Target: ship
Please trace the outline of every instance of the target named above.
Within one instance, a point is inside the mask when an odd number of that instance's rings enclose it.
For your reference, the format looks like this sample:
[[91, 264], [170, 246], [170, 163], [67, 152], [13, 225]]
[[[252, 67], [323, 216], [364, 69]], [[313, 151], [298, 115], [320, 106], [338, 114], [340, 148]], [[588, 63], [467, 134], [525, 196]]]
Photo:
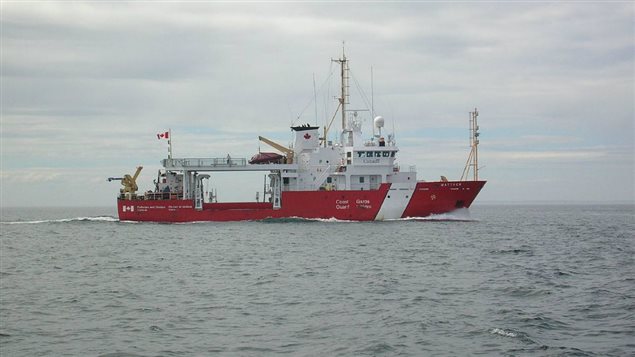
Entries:
[[[122, 187], [117, 197], [118, 217], [122, 221], [175, 222], [221, 221], [253, 221], [271, 219], [330, 219], [350, 221], [377, 221], [424, 217], [470, 207], [486, 182], [478, 178], [478, 145], [479, 128], [477, 124], [478, 110], [469, 112], [470, 152], [460, 180], [449, 180], [442, 175], [438, 181], [426, 181], [418, 179], [415, 166], [403, 168], [397, 162], [399, 150], [393, 133], [386, 134], [384, 117], [372, 115], [372, 134], [365, 136], [362, 132], [363, 121], [357, 111], [349, 108], [349, 62], [343, 49], [340, 59], [330, 59], [340, 66], [340, 94], [337, 99], [337, 108], [328, 126], [321, 127], [308, 124], [291, 126], [293, 143], [285, 146], [260, 136], [259, 140], [279, 152], [259, 152], [250, 159], [227, 156], [204, 158], [172, 157], [171, 132], [157, 134], [158, 139], [168, 139], [168, 157], [160, 161], [163, 168], [158, 172], [154, 189], [140, 194], [136, 181], [143, 167], [137, 167], [136, 173], [107, 179], [121, 181]], [[261, 196], [258, 192], [254, 202], [218, 202], [217, 192], [204, 190], [217, 172], [264, 172], [265, 182]], [[334, 140], [327, 140], [334, 118], [341, 116], [341, 127]]]

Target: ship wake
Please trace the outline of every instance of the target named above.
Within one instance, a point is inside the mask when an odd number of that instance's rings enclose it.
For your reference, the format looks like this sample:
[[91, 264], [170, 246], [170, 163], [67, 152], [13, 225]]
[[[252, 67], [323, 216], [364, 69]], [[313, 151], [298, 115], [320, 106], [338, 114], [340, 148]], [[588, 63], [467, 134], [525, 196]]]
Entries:
[[24, 221], [20, 220], [18, 221], [14, 221], [0, 222], [0, 224], [12, 225], [15, 224], [38, 224], [57, 223], [80, 222], [119, 222], [119, 219], [111, 216], [97, 216], [95, 217], [86, 217], [64, 218], [60, 219], [38, 220]]
[[478, 222], [478, 220], [471, 217], [468, 208], [461, 208], [447, 213], [439, 214], [433, 214], [428, 216], [422, 217], [409, 217], [405, 218], [397, 219], [397, 221], [424, 221], [443, 222], [447, 221], [466, 222]]
[[350, 223], [358, 221], [344, 220], [333, 218], [314, 218], [292, 217], [287, 218], [267, 218], [262, 220], [258, 220], [257, 222], [270, 223], [313, 223], [317, 222], [334, 223]]

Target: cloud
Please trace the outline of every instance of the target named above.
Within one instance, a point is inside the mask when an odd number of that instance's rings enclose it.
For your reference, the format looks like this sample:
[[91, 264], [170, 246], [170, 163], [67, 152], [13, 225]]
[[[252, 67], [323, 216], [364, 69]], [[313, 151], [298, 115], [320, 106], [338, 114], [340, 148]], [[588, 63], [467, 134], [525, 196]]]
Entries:
[[37, 183], [43, 183], [53, 181], [60, 179], [63, 175], [61, 172], [46, 168], [28, 168], [30, 169], [22, 170], [0, 171], [0, 178], [6, 183], [14, 184], [17, 183], [24, 183], [28, 184]]
[[509, 161], [569, 161], [573, 160], [578, 161], [586, 161], [598, 159], [607, 156], [607, 153], [598, 151], [517, 151], [515, 152], [502, 152], [494, 153], [490, 156], [494, 159], [501, 159]]
[[[245, 3], [47, 2], [38, 4], [11, 2], [2, 5], [2, 43], [0, 143], [3, 191], [20, 186], [20, 179], [69, 190], [61, 183], [75, 174], [88, 177], [96, 169], [101, 177], [112, 172], [128, 172], [141, 163], [154, 171], [166, 151], [166, 143], [155, 140], [155, 133], [172, 127], [176, 154], [182, 156], [251, 156], [258, 148], [258, 134], [287, 144], [291, 122], [315, 122], [313, 75], [319, 90], [317, 104], [319, 126], [332, 118], [338, 87], [338, 67], [329, 61], [341, 55], [343, 39], [353, 72], [351, 107], [365, 107], [355, 90], [358, 82], [370, 97], [370, 66], [374, 74], [374, 107], [391, 128], [393, 121], [401, 148], [399, 162], [418, 165], [422, 177], [461, 171], [467, 156], [467, 112], [478, 106], [480, 112], [482, 157], [490, 177], [505, 176], [507, 167], [533, 169], [561, 164], [576, 168], [591, 166], [600, 171], [611, 165], [616, 179], [633, 180], [635, 45], [632, 29], [633, 4], [555, 3], [369, 3], [362, 7], [357, 3], [328, 4], [318, 3]], [[369, 130], [370, 112], [361, 112]], [[538, 172], [527, 175], [538, 180]], [[87, 184], [82, 190], [95, 191]]]

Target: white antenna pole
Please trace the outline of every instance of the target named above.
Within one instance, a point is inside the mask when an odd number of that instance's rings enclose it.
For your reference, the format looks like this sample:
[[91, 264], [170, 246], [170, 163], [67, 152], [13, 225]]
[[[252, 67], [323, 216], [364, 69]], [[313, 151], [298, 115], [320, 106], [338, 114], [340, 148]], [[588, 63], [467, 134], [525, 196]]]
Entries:
[[168, 132], [168, 159], [172, 159], [172, 138], [171, 129], [169, 129]]
[[370, 67], [371, 73], [371, 119], [372, 123], [373, 137], [375, 137], [375, 129], [374, 120], [375, 116], [374, 107], [374, 85], [373, 80], [374, 82], [373, 75], [373, 68], [372, 66]]
[[394, 117], [393, 115], [392, 122], [392, 137], [393, 145], [396, 145], [396, 141], [395, 126], [395, 122]]
[[479, 135], [480, 135], [478, 131], [479, 129], [477, 122], [478, 112], [477, 108], [475, 108], [473, 114], [472, 112], [473, 124], [473, 139], [474, 161], [474, 171], [473, 169], [474, 177], [474, 181], [478, 181], [478, 150], [479, 138], [478, 140]]
[[374, 79], [373, 72], [373, 68], [371, 65], [371, 114], [373, 119], [375, 118], [374, 105]]
[[315, 77], [315, 73], [313, 73], [313, 82], [314, 96], [314, 100], [315, 118], [315, 124], [317, 127], [318, 123], [318, 119], [317, 100], [316, 88]]

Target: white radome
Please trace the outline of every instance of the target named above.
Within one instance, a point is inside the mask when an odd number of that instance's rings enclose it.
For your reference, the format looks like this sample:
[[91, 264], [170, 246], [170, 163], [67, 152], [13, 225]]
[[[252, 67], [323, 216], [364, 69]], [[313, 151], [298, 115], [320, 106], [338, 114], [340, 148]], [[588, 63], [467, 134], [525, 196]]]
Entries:
[[384, 118], [382, 116], [378, 116], [374, 118], [374, 125], [376, 128], [380, 128], [384, 127]]

